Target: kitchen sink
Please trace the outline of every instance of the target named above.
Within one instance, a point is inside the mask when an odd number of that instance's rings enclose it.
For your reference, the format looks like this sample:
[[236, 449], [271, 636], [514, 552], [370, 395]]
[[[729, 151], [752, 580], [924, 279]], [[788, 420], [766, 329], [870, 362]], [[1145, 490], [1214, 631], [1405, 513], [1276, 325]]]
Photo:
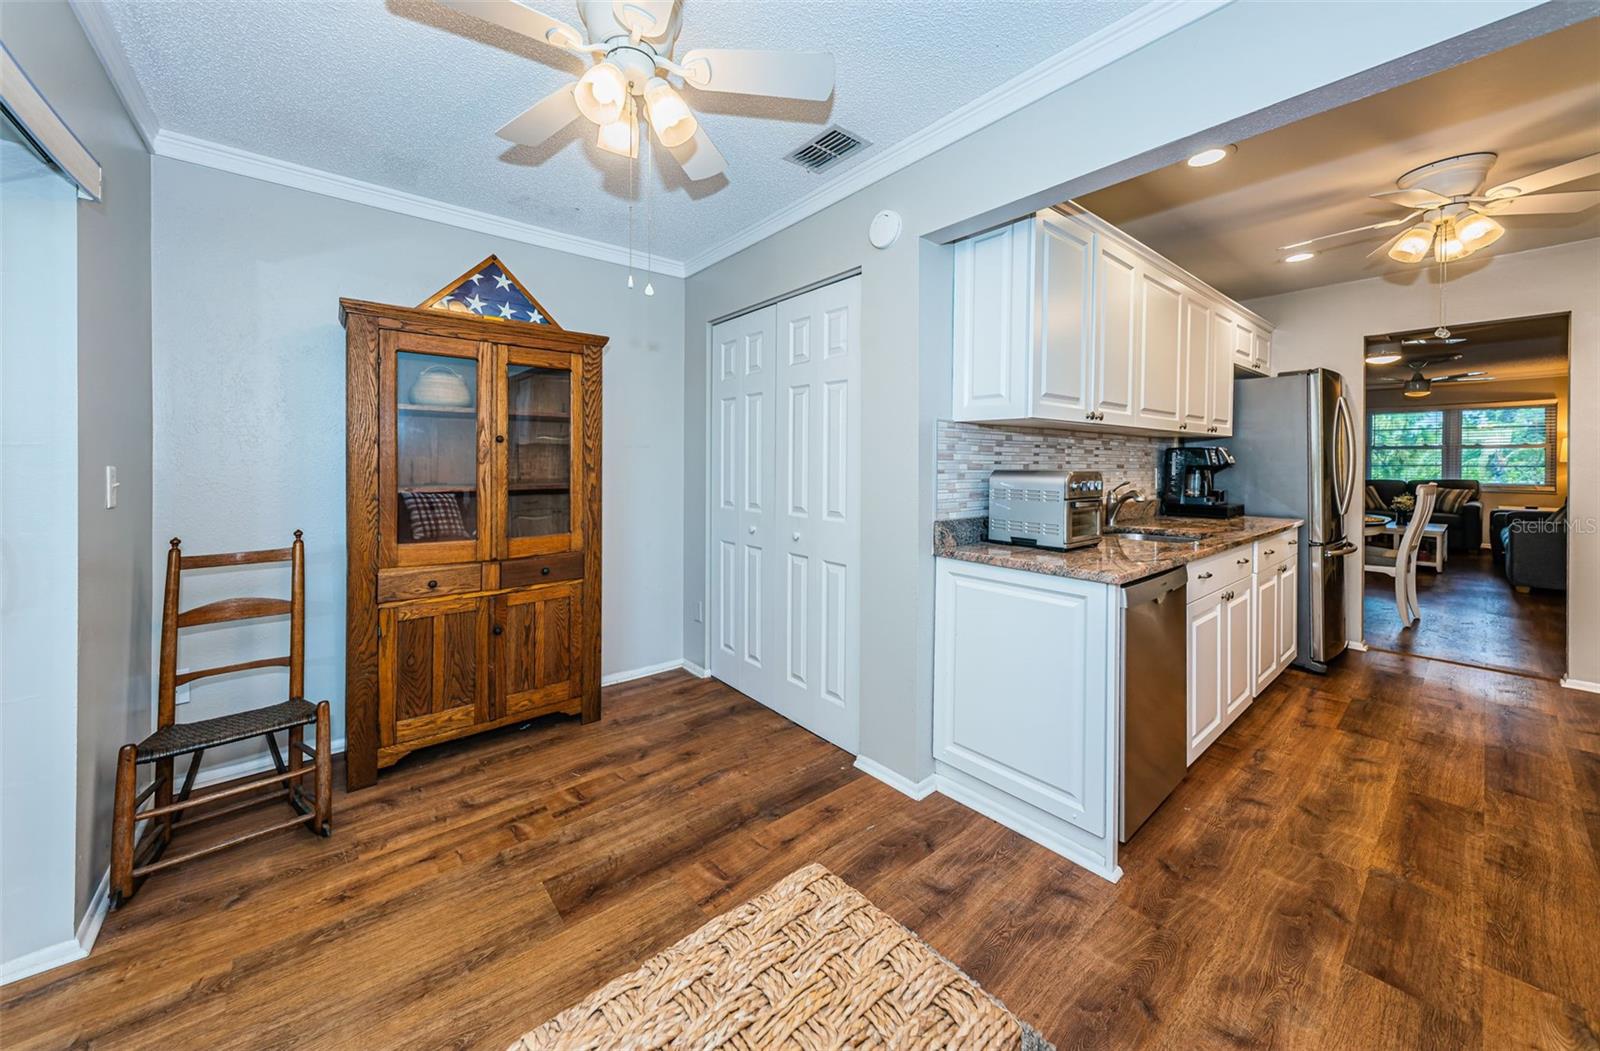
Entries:
[[1106, 530], [1106, 535], [1118, 537], [1125, 539], [1162, 543], [1180, 543], [1189, 544], [1196, 543], [1204, 539], [1202, 535], [1185, 533], [1114, 529]]

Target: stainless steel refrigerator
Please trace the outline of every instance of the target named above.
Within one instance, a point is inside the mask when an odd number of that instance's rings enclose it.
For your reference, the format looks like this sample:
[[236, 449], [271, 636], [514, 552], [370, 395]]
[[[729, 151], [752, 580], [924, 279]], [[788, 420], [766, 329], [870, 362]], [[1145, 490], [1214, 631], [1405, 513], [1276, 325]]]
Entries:
[[1233, 437], [1194, 443], [1227, 446], [1237, 463], [1218, 478], [1230, 501], [1242, 503], [1247, 514], [1304, 518], [1306, 540], [1299, 550], [1298, 665], [1321, 673], [1347, 646], [1345, 627], [1345, 575], [1361, 569], [1346, 562], [1360, 550], [1346, 535], [1346, 514], [1356, 491], [1355, 432], [1343, 378], [1331, 370], [1319, 369], [1235, 380]]

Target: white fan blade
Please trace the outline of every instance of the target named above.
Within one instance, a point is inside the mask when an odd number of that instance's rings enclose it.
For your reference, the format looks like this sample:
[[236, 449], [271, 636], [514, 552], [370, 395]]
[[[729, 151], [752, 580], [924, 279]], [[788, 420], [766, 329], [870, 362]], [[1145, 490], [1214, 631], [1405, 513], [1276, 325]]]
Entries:
[[1544, 193], [1493, 200], [1482, 206], [1482, 210], [1494, 215], [1567, 214], [1586, 210], [1600, 204], [1600, 191], [1583, 191], [1579, 192]]
[[512, 142], [529, 146], [538, 146], [570, 124], [579, 114], [574, 94], [575, 84], [569, 83], [533, 105], [498, 130], [497, 135]]
[[698, 128], [692, 138], [677, 147], [673, 147], [668, 150], [689, 178], [696, 181], [713, 177], [725, 172], [726, 166], [724, 158], [712, 143], [703, 128]]
[[581, 47], [584, 42], [583, 35], [573, 27], [514, 0], [439, 0], [443, 5], [459, 12], [479, 18], [533, 39], [561, 48]]
[[1404, 217], [1316, 237], [1280, 247], [1279, 251], [1285, 251], [1300, 248], [1326, 240], [1369, 231], [1389, 228], [1409, 222], [1423, 213], [1415, 211]]
[[1450, 203], [1450, 199], [1420, 188], [1389, 191], [1370, 195], [1372, 199], [1410, 209], [1425, 209], [1437, 207]]
[[686, 81], [703, 90], [820, 101], [826, 100], [832, 93], [835, 79], [835, 65], [832, 53], [729, 49], [693, 49], [681, 59]]
[[1548, 187], [1556, 186], [1600, 173], [1600, 154], [1595, 154], [1500, 184], [1486, 191], [1485, 196], [1491, 199], [1531, 194]]

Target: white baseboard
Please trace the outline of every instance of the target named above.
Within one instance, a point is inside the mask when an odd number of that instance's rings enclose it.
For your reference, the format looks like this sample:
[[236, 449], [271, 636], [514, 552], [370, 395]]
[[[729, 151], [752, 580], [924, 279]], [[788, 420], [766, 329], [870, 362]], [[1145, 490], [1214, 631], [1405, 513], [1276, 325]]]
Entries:
[[989, 818], [1111, 883], [1119, 883], [1122, 873], [1121, 867], [1054, 831], [1027, 813], [1031, 809], [1024, 803], [1001, 802], [946, 775], [936, 774], [933, 779], [939, 793], [968, 808]]
[[1363, 641], [1347, 642], [1347, 648], [1359, 652], [1368, 652], [1369, 648], [1367, 644]]
[[87, 954], [76, 938], [70, 938], [34, 951], [0, 965], [0, 985], [5, 985], [84, 958]]
[[80, 922], [77, 933], [77, 941], [81, 947], [85, 956], [91, 952], [109, 910], [110, 882], [110, 871], [108, 867], [103, 874], [89, 903], [83, 918]]
[[706, 678], [710, 675], [705, 669], [694, 663], [685, 659], [676, 659], [656, 664], [604, 675], [601, 680], [602, 687], [616, 685], [673, 670], [684, 670], [699, 678]]
[[1560, 681], [1560, 685], [1565, 688], [1585, 692], [1600, 694], [1600, 683], [1577, 679], [1565, 675]]
[[866, 757], [857, 755], [854, 762], [856, 768], [882, 782], [914, 800], [921, 800], [932, 794], [936, 790], [935, 777], [931, 775], [914, 782], [889, 768]]
[[[270, 753], [262, 753], [215, 766], [202, 765], [195, 782], [195, 788], [201, 788], [272, 770], [273, 765]], [[188, 758], [180, 757], [174, 760], [174, 789], [180, 788], [187, 769]], [[330, 742], [330, 754], [337, 755], [345, 751], [345, 738], [336, 738]]]
[[103, 873], [74, 937], [0, 964], [0, 985], [8, 984], [87, 957], [95, 942], [109, 908], [109, 868]]

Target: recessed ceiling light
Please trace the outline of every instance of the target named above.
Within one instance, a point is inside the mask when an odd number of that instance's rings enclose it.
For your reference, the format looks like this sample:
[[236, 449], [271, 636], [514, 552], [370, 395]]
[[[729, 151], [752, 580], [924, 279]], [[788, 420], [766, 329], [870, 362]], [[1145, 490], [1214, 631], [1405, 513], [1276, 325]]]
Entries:
[[1284, 257], [1284, 263], [1294, 263], [1303, 262], [1313, 258], [1317, 253], [1306, 251], [1300, 251]]
[[1204, 167], [1216, 164], [1227, 157], [1234, 147], [1214, 147], [1203, 150], [1193, 155], [1187, 159], [1187, 165], [1191, 167]]

